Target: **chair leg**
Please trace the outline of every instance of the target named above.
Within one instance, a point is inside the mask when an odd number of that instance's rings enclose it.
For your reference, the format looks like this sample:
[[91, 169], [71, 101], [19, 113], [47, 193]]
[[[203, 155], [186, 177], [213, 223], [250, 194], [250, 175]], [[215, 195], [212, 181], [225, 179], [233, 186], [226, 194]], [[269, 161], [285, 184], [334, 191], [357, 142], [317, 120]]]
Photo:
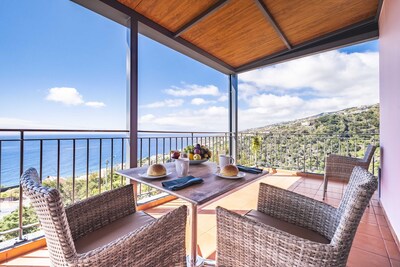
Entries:
[[326, 196], [328, 183], [328, 179], [326, 175], [324, 175], [324, 185], [323, 196], [323, 200], [325, 200]]

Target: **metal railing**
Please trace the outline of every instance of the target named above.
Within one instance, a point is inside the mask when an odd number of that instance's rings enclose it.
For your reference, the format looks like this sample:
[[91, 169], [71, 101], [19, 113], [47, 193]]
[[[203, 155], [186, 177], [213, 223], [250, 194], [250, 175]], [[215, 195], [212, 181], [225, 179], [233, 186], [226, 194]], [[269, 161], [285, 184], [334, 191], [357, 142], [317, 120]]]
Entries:
[[[0, 238], [7, 239], [14, 238], [18, 241], [24, 240], [24, 236], [37, 230], [37, 221], [19, 185], [19, 177], [26, 168], [33, 167], [37, 169], [44, 184], [59, 189], [67, 205], [105, 191], [124, 185], [126, 181], [114, 172], [126, 167], [126, 154], [128, 150], [128, 131], [110, 130], [42, 130], [0, 129], [0, 178], [1, 200], [0, 221], [13, 212], [18, 214], [16, 224], [6, 229], [0, 227]], [[268, 133], [252, 133], [240, 132], [237, 139], [238, 154], [237, 163], [316, 173], [323, 173], [326, 155], [332, 153], [356, 157], [362, 156], [367, 145], [371, 143], [379, 145], [379, 134], [347, 135], [286, 134]], [[170, 161], [170, 151], [175, 150], [182, 150], [189, 145], [199, 144], [206, 145], [212, 152], [211, 161], [216, 161], [219, 153], [229, 154], [229, 132], [194, 132], [138, 131], [138, 166], [144, 166], [155, 163], [165, 163]], [[139, 204], [151, 201], [162, 195], [155, 189], [139, 183], [137, 198]], [[374, 155], [371, 171], [377, 173], [380, 158], [379, 152]]]
[[[125, 184], [125, 179], [114, 172], [126, 167], [126, 154], [128, 150], [128, 131], [124, 130], [54, 130], [22, 129], [0, 129], [0, 182], [1, 193], [0, 202], [1, 206], [0, 215], [0, 221], [12, 212], [18, 219], [11, 222], [12, 227], [4, 229], [5, 223], [0, 226], [0, 240], [15, 238], [17, 242], [25, 240], [24, 236], [37, 230], [38, 222], [27, 199], [24, 199], [22, 190], [19, 184], [19, 178], [25, 169], [33, 166], [38, 170], [41, 181], [44, 185], [57, 188], [63, 196], [63, 202], [67, 205]], [[214, 156], [228, 141], [228, 133], [206, 132], [165, 132], [155, 131], [151, 132], [139, 131], [138, 144], [138, 166], [170, 161], [170, 150], [182, 150], [185, 146], [200, 143], [214, 147]], [[154, 200], [161, 192], [143, 184], [139, 184], [137, 198], [139, 204]]]
[[[328, 154], [336, 154], [354, 157], [363, 157], [366, 148], [370, 143], [379, 146], [379, 134], [374, 133], [353, 135], [345, 134], [290, 134], [268, 133], [240, 133], [238, 137], [238, 162], [245, 165], [253, 165], [315, 173], [323, 173], [325, 168], [325, 159]], [[370, 171], [375, 174], [379, 166], [380, 159], [379, 148], [374, 156], [371, 164]]]
[[[125, 183], [124, 179], [115, 174], [115, 170], [124, 168], [126, 155], [127, 131], [113, 130], [48, 130], [26, 129], [0, 129], [0, 161], [1, 215], [0, 220], [6, 218], [8, 213], [18, 213], [18, 223], [12, 228], [4, 230], [4, 223], [0, 232], [2, 240], [17, 237], [17, 241], [23, 241], [26, 234], [36, 230], [38, 224], [36, 216], [31, 213], [28, 200], [24, 199], [22, 189], [19, 184], [19, 178], [27, 167], [35, 167], [38, 171], [42, 184], [57, 188], [62, 194], [64, 203], [68, 205], [77, 201], [113, 188], [121, 186]], [[12, 225], [16, 222], [9, 219], [8, 224]], [[6, 205], [6, 211], [3, 210]]]

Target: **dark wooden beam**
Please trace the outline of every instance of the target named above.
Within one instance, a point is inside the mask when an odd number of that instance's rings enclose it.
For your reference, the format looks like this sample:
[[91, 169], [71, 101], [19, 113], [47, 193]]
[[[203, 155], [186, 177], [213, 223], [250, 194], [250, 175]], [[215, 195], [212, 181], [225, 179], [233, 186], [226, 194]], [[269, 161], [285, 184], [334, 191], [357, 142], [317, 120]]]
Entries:
[[381, 12], [384, 0], [378, 0], [378, 6], [377, 11], [375, 16], [375, 20], [378, 22], [379, 22], [379, 19]]
[[174, 36], [175, 38], [178, 37], [185, 32], [203, 20], [207, 17], [214, 13], [221, 8], [226, 4], [227, 4], [229, 0], [220, 0], [206, 10], [184, 25], [179, 29], [175, 32]]
[[127, 27], [130, 27], [129, 23], [130, 23], [129, 19], [131, 18], [139, 22], [139, 33], [140, 33], [175, 50], [219, 71], [226, 74], [234, 74], [234, 68], [223, 61], [200, 48], [180, 37], [175, 38], [174, 33], [135, 11], [115, 0], [70, 0], [110, 19]]
[[255, 2], [258, 7], [263, 14], [274, 29], [280, 38], [282, 40], [289, 50], [292, 49], [292, 46], [284, 33], [277, 23], [274, 18], [265, 4], [262, 0], [255, 0]]
[[358, 23], [323, 36], [293, 47], [291, 50], [284, 50], [241, 66], [235, 69], [236, 74], [267, 66], [310, 55], [358, 43], [370, 40], [377, 39], [379, 35], [379, 31], [378, 22], [373, 18], [368, 20]]

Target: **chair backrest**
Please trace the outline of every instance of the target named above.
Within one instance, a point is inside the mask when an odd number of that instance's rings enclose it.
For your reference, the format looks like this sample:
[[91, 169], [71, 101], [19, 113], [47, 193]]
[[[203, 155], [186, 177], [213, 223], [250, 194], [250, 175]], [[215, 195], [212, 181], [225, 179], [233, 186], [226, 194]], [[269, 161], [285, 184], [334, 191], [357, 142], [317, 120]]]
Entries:
[[58, 190], [42, 186], [39, 182], [37, 170], [31, 167], [21, 176], [21, 185], [24, 193], [29, 199], [36, 212], [45, 235], [51, 261], [56, 266], [66, 266], [67, 264], [66, 259], [74, 257], [76, 252], [62, 201]]
[[348, 251], [343, 256], [347, 257], [350, 250], [353, 239], [362, 216], [373, 194], [377, 188], [378, 184], [377, 178], [361, 167], [357, 166], [353, 170], [346, 190], [337, 210], [337, 215], [335, 219], [336, 229], [331, 242], [332, 245], [341, 247], [344, 251]]
[[373, 156], [376, 149], [376, 146], [370, 144], [367, 148], [364, 156], [363, 161], [367, 163], [368, 165], [368, 167], [371, 161]]

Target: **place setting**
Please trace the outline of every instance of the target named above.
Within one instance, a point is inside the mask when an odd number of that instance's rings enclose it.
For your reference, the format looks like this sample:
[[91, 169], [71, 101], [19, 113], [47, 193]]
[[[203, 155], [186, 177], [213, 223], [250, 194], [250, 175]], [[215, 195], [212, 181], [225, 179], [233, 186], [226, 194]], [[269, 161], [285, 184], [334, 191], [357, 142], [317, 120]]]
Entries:
[[235, 165], [234, 162], [235, 161], [233, 157], [226, 155], [220, 155], [219, 158], [219, 166], [218, 164], [219, 170], [214, 174], [217, 176], [221, 178], [228, 179], [240, 179], [246, 176], [246, 173], [256, 174], [260, 174], [264, 171], [263, 170], [255, 167], [248, 167], [241, 165]]

